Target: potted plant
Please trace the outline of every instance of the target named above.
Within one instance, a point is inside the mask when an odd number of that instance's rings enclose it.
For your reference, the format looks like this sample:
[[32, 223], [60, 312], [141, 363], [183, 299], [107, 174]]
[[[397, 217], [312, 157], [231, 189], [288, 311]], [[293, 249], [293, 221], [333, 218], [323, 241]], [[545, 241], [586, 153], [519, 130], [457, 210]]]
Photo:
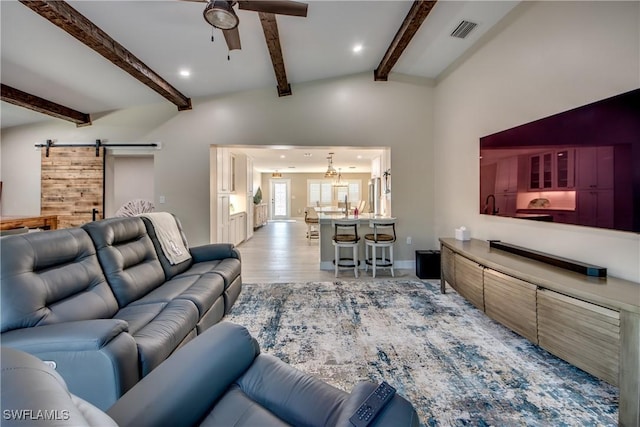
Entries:
[[259, 205], [262, 201], [262, 192], [260, 187], [259, 186], [253, 198], [253, 201], [255, 205]]

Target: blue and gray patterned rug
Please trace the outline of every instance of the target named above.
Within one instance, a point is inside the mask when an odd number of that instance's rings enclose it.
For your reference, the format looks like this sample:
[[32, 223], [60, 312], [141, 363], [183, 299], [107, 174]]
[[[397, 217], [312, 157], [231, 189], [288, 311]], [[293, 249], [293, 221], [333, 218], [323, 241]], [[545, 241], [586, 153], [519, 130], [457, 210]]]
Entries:
[[452, 290], [443, 296], [436, 282], [375, 280], [302, 283], [245, 284], [228, 320], [246, 326], [260, 343], [263, 352], [273, 355], [348, 392], [360, 380], [387, 381], [414, 404], [424, 426], [617, 426], [618, 406], [618, 389], [562, 361], [492, 320], [464, 300]]

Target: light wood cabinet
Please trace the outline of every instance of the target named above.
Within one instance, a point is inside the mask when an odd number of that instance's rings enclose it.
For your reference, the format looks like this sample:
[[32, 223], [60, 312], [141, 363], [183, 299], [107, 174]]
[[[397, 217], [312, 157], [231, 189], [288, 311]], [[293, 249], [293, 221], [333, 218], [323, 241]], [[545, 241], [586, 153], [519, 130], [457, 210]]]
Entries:
[[537, 325], [536, 296], [537, 286], [490, 269], [484, 269], [484, 299], [485, 311], [488, 316], [506, 326], [515, 332], [533, 342], [538, 344]]
[[[441, 292], [446, 292], [445, 281], [476, 306], [479, 292], [483, 293], [484, 312], [489, 316], [557, 356], [593, 375], [620, 388], [619, 426], [640, 426], [640, 388], [638, 384], [640, 373], [640, 284], [612, 277], [602, 278], [597, 280], [552, 266], [501, 251], [492, 250], [488, 243], [474, 239], [463, 242], [450, 238], [441, 238], [441, 269], [442, 273]], [[471, 287], [480, 283], [481, 289]]]
[[441, 274], [442, 278], [441, 285], [441, 290], [444, 294], [445, 290], [445, 282], [451, 284], [449, 285], [455, 284], [455, 255], [453, 251], [448, 248], [443, 246], [441, 249]]
[[618, 384], [620, 337], [620, 313], [615, 311], [552, 291], [540, 289], [537, 296], [538, 300], [538, 331], [539, 345], [553, 354], [586, 371], [614, 385]]
[[455, 280], [451, 284], [457, 292], [479, 309], [484, 311], [483, 273], [483, 267], [475, 262], [471, 261], [464, 257], [457, 254], [455, 256]]
[[268, 219], [268, 205], [265, 203], [261, 203], [263, 204], [254, 205], [254, 228], [258, 228], [266, 224]]

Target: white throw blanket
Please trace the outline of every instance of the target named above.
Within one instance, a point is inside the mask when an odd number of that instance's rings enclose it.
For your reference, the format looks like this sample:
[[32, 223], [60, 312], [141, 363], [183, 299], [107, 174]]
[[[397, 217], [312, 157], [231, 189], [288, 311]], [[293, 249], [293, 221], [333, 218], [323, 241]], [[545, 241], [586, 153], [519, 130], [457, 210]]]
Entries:
[[157, 236], [164, 254], [172, 265], [178, 264], [192, 258], [183, 241], [181, 233], [177, 225], [176, 220], [173, 215], [167, 212], [154, 212], [152, 213], [145, 213], [140, 215], [149, 219], [153, 225]]

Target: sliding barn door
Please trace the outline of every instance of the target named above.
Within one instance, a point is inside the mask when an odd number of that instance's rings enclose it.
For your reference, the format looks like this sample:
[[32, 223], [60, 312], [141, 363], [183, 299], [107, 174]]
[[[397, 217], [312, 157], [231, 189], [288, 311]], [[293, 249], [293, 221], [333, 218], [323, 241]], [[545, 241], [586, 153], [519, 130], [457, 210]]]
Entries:
[[104, 189], [104, 148], [100, 148], [96, 156], [96, 147], [52, 147], [47, 157], [46, 150], [42, 148], [41, 161], [41, 215], [58, 215], [58, 228], [66, 228], [78, 226], [96, 219], [103, 219]]

